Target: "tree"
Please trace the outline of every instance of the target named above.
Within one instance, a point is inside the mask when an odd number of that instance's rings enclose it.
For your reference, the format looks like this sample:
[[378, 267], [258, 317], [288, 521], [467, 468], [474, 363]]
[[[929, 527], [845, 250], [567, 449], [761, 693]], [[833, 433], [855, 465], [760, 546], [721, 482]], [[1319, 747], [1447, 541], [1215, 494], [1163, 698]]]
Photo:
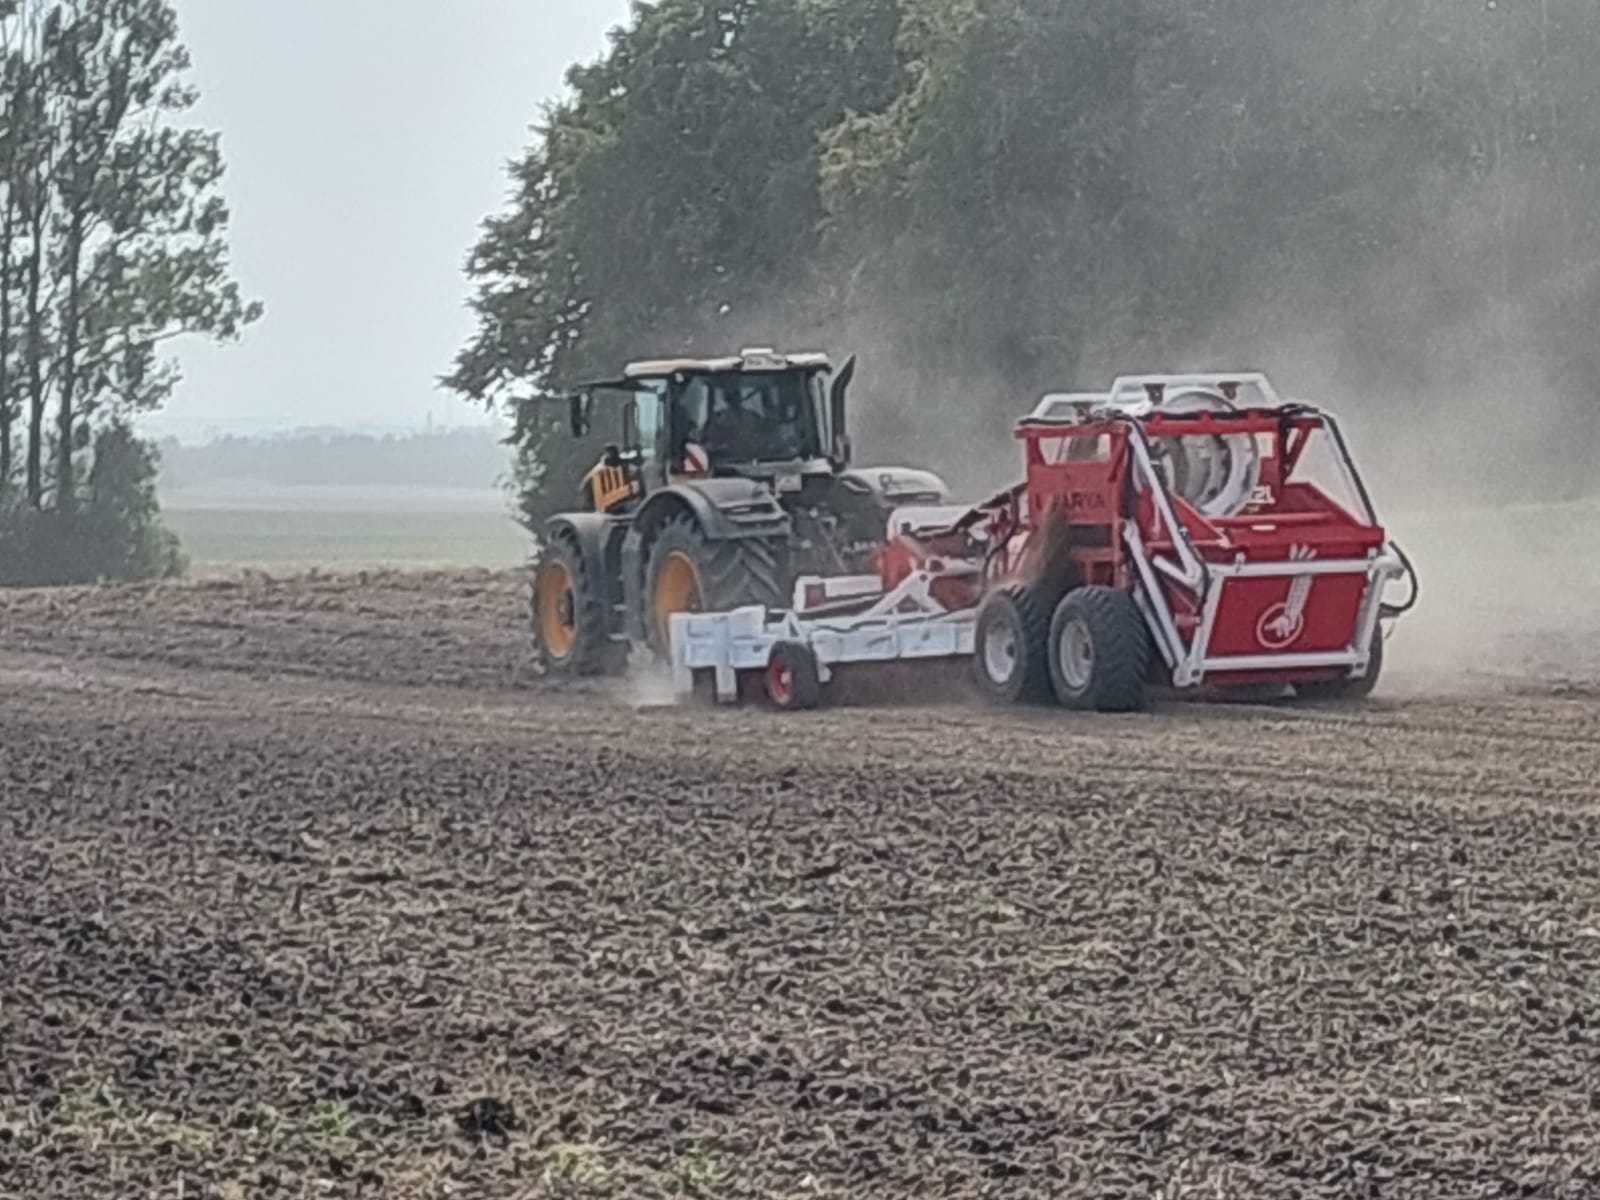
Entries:
[[[1425, 0], [1404, 7], [1280, 0], [667, 0], [637, 9], [600, 63], [571, 71], [567, 97], [549, 108], [518, 168], [511, 208], [489, 222], [468, 267], [481, 326], [447, 382], [476, 403], [549, 394], [638, 350], [666, 354], [754, 340], [866, 349], [860, 447], [929, 457], [961, 486], [981, 490], [1015, 462], [1005, 430], [1041, 389], [1102, 385], [1113, 372], [1248, 363], [1390, 429], [1412, 414], [1448, 432], [1453, 473], [1480, 489], [1535, 460], [1587, 485], [1600, 421], [1593, 385], [1600, 363], [1590, 325], [1600, 292], [1600, 125], [1590, 95], [1600, 27], [1576, 0], [1474, 5]], [[526, 514], [567, 502], [593, 447], [558, 454], [550, 418], [522, 425]], [[1373, 439], [1404, 484], [1404, 438]], [[1513, 402], [1518, 418], [1502, 437], [1480, 436]]]
[[[83, 500], [80, 458], [96, 472], [101, 451], [153, 473], [156, 459], [127, 451], [128, 419], [163, 403], [178, 380], [176, 365], [160, 357], [163, 344], [191, 333], [228, 341], [261, 315], [261, 305], [244, 301], [229, 274], [226, 235], [229, 213], [220, 192], [223, 167], [218, 136], [182, 123], [198, 96], [183, 80], [190, 60], [179, 40], [177, 18], [167, 0], [7, 0], [0, 4], [0, 52], [4, 53], [5, 128], [0, 158], [0, 492], [12, 486], [11, 423], [26, 411], [25, 507], [71, 517]], [[121, 556], [117, 571], [150, 560]]]
[[[533, 142], [511, 170], [515, 187], [508, 210], [489, 218], [466, 266], [480, 327], [443, 382], [474, 403], [515, 409], [531, 396], [548, 399], [579, 380], [613, 373], [628, 356], [727, 348], [803, 321], [821, 284], [818, 136], [850, 110], [879, 107], [893, 96], [897, 7], [887, 0], [665, 0], [636, 8], [632, 24], [615, 32], [605, 60], [569, 72], [572, 97], [545, 110]], [[550, 413], [515, 413], [523, 519], [536, 526], [550, 508], [568, 506], [577, 491], [576, 480], [599, 446], [565, 441]]]
[[17, 246], [21, 228], [22, 190], [17, 184], [23, 160], [24, 126], [18, 101], [21, 89], [18, 77], [24, 65], [17, 42], [20, 33], [13, 9], [0, 8], [0, 35], [0, 101], [3, 105], [3, 126], [0, 130], [0, 503], [4, 500], [15, 470], [15, 426], [20, 412], [12, 362], [16, 321], [15, 290], [17, 275]]
[[[891, 312], [893, 339], [923, 365], [921, 385], [960, 401], [980, 361], [983, 381], [1015, 391], [1050, 386], [1077, 361], [1079, 347], [1061, 336], [1094, 320], [1108, 327], [1128, 324], [1127, 303], [1106, 300], [1137, 294], [1145, 266], [1140, 249], [1145, 181], [1129, 168], [1148, 68], [1171, 25], [1145, 0], [1084, 0], [1068, 5], [1025, 0], [907, 0], [902, 5], [899, 94], [883, 111], [847, 119], [825, 133], [821, 167], [829, 250], [836, 258], [862, 264], [845, 304], [852, 310]], [[937, 380], [955, 377], [961, 384], [941, 389]]]

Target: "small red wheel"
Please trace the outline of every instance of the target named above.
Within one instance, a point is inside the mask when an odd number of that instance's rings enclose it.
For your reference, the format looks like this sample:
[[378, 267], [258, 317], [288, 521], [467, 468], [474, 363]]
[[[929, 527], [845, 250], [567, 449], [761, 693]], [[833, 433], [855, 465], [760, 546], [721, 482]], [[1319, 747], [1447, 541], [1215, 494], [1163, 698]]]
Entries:
[[816, 658], [809, 648], [799, 643], [785, 642], [774, 647], [765, 672], [765, 684], [768, 701], [776, 708], [785, 711], [809, 710], [817, 707], [821, 699], [821, 686]]

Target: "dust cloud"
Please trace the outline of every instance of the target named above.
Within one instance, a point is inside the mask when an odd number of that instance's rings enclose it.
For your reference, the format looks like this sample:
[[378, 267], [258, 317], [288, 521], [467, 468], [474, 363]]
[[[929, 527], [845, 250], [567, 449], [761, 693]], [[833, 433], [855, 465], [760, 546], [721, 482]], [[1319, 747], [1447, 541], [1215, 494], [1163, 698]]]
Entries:
[[1392, 688], [1471, 689], [1496, 679], [1537, 677], [1554, 685], [1600, 678], [1600, 502], [1596, 498], [1596, 396], [1572, 334], [1572, 298], [1596, 293], [1599, 267], [1562, 262], [1561, 204], [1546, 191], [1500, 186], [1474, 194], [1426, 197], [1439, 214], [1426, 231], [1341, 297], [1309, 293], [1289, 310], [1233, 312], [1197, 359], [1219, 359], [1227, 345], [1247, 345], [1286, 393], [1337, 413], [1389, 531], [1415, 561], [1423, 595], [1417, 610], [1400, 622], [1390, 641], [1386, 676]]
[[[969, 319], [972, 354], [930, 357], [928, 338], [914, 326], [918, 304], [863, 288], [841, 305], [837, 296], [729, 322], [749, 339], [783, 328], [779, 344], [803, 344], [861, 357], [851, 408], [858, 462], [918, 465], [943, 475], [957, 500], [978, 500], [1015, 481], [1022, 467], [1011, 428], [1045, 390], [1103, 390], [1118, 373], [1264, 369], [1284, 395], [1337, 414], [1381, 516], [1419, 569], [1422, 600], [1390, 638], [1386, 676], [1394, 687], [1472, 689], [1498, 677], [1600, 683], [1600, 348], [1593, 331], [1600, 262], [1575, 250], [1585, 244], [1572, 185], [1585, 164], [1558, 161], [1538, 175], [1494, 169], [1475, 181], [1443, 177], [1399, 198], [1377, 189], [1397, 206], [1383, 214], [1385, 230], [1403, 230], [1380, 255], [1331, 279], [1283, 270], [1283, 263], [1246, 263], [1228, 278], [1225, 296], [1196, 298], [1213, 314], [1201, 330], [1178, 339], [1113, 312], [1073, 329], [1013, 328], [1017, 312]], [[1297, 30], [1308, 66], [1328, 91], [1356, 85], [1360, 72], [1321, 52], [1306, 30]], [[1037, 278], [1015, 278], [1016, 291], [1035, 297], [1066, 286], [1040, 267]], [[1022, 370], [1002, 350], [1024, 343], [1032, 349]], [[1408, 59], [1390, 66], [1414, 74], [1424, 66]]]
[[610, 684], [613, 700], [638, 711], [673, 707], [683, 699], [677, 695], [670, 665], [647, 653], [637, 652], [632, 656], [628, 672]]
[[[1480, 279], [1474, 264], [1493, 255], [1499, 219], [1458, 200], [1459, 211], [1342, 297], [1320, 296], [1311, 288], [1293, 303], [1254, 311], [1248, 303], [1229, 310], [1204, 342], [1152, 362], [1131, 344], [1097, 370], [1061, 377], [1051, 390], [1103, 390], [1117, 373], [1264, 369], [1285, 397], [1316, 404], [1338, 416], [1381, 518], [1417, 567], [1421, 589], [1419, 606], [1395, 625], [1386, 647], [1384, 695], [1463, 693], [1536, 678], [1554, 688], [1600, 682], [1600, 500], [1596, 500], [1593, 414], [1554, 365], [1540, 319], [1566, 297], [1594, 286], [1586, 265], [1501, 290], [1499, 280]], [[1020, 478], [1021, 460], [1012, 425], [1039, 399], [980, 369], [933, 382], [893, 336], [892, 315], [834, 333], [835, 354], [857, 352], [862, 365], [851, 411], [859, 462], [921, 466], [944, 476], [958, 501], [983, 499]], [[1380, 341], [1363, 335], [1375, 325], [1388, 331]], [[807, 345], [829, 346], [821, 330]]]

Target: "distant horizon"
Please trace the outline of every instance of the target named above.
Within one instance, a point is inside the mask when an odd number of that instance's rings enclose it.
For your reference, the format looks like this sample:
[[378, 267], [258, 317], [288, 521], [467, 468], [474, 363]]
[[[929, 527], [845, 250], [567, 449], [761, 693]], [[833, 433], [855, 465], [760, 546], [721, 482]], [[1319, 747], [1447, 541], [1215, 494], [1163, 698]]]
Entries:
[[175, 441], [187, 447], [201, 447], [230, 437], [268, 439], [316, 434], [367, 436], [427, 434], [446, 434], [465, 431], [504, 431], [510, 427], [498, 414], [477, 412], [468, 414], [450, 413], [450, 420], [440, 420], [440, 414], [427, 414], [420, 420], [386, 422], [358, 422], [296, 423], [286, 414], [275, 417], [242, 416], [218, 419], [172, 418], [162, 414], [145, 415], [136, 419], [135, 426], [141, 436], [158, 443]]

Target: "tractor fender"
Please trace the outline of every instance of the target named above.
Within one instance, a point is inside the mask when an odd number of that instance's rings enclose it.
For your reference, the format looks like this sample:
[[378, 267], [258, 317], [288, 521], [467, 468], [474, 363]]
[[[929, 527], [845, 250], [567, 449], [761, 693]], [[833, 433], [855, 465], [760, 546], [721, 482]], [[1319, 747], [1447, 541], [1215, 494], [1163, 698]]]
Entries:
[[608, 609], [620, 600], [619, 593], [621, 550], [628, 523], [602, 514], [584, 513], [570, 513], [556, 516], [546, 521], [543, 542], [562, 537], [577, 546], [589, 578], [602, 581], [606, 592], [604, 599]]
[[873, 497], [887, 509], [912, 506], [941, 506], [948, 502], [949, 489], [944, 480], [932, 472], [908, 467], [856, 468], [841, 474], [838, 479], [840, 487], [853, 495]]
[[883, 467], [848, 471], [839, 475], [834, 482], [830, 507], [842, 521], [849, 537], [859, 542], [879, 542], [890, 534], [893, 514], [900, 509], [935, 509], [948, 503], [949, 488], [941, 478], [929, 472], [903, 467]]
[[630, 635], [643, 639], [644, 575], [650, 546], [658, 530], [668, 522], [686, 513], [694, 518], [710, 541], [752, 538], [787, 539], [791, 532], [791, 521], [768, 486], [742, 478], [714, 478], [677, 484], [653, 493], [635, 515], [621, 546], [620, 576]]
[[659, 525], [685, 511], [693, 515], [709, 539], [730, 540], [751, 537], [786, 536], [790, 531], [789, 518], [770, 488], [758, 482], [741, 478], [714, 478], [680, 483], [653, 494], [634, 518], [634, 527], [649, 536]]

